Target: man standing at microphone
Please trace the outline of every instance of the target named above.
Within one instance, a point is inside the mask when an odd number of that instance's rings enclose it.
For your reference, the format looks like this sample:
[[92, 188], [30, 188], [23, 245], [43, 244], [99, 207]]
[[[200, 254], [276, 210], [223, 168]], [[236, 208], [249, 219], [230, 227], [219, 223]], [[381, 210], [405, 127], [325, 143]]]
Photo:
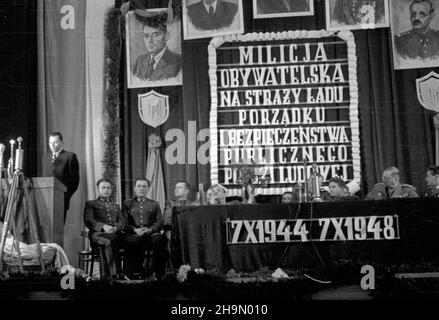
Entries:
[[52, 153], [44, 156], [43, 163], [43, 176], [53, 176], [66, 186], [67, 190], [64, 199], [64, 224], [66, 220], [66, 214], [69, 207], [70, 200], [77, 189], [79, 184], [79, 164], [75, 153], [64, 150], [63, 147], [64, 143], [62, 134], [59, 132], [53, 132], [49, 134], [49, 146]]

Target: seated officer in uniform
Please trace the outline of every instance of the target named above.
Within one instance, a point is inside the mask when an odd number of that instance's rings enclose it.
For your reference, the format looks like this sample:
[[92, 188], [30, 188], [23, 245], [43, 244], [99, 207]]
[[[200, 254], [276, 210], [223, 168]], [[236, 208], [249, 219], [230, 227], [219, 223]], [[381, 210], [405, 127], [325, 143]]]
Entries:
[[83, 215], [85, 225], [89, 230], [89, 238], [92, 246], [100, 245], [103, 249], [105, 260], [104, 277], [110, 277], [115, 278], [119, 273], [120, 269], [119, 250], [121, 247], [121, 236], [119, 231], [122, 231], [123, 227], [120, 223], [121, 218], [120, 213], [120, 206], [114, 203], [110, 200], [112, 189], [111, 182], [105, 178], [98, 180], [97, 185], [98, 199], [87, 201], [85, 204]]
[[400, 182], [400, 175], [399, 170], [395, 167], [387, 167], [383, 172], [383, 177], [382, 175], [383, 182], [376, 184], [370, 192], [366, 196], [365, 200], [378, 200], [398, 198], [408, 198], [419, 197], [414, 186], [406, 184]]
[[325, 201], [347, 201], [356, 200], [360, 199], [355, 195], [350, 194], [345, 182], [340, 178], [338, 177], [334, 177], [330, 179], [329, 180], [329, 191], [322, 194], [322, 200]]
[[439, 197], [439, 166], [431, 166], [427, 168], [427, 170], [425, 180], [426, 181], [428, 190], [425, 196], [428, 197]]
[[150, 186], [150, 181], [144, 178], [140, 178], [135, 181], [134, 188], [134, 198], [125, 201], [122, 206], [122, 216], [126, 234], [124, 237], [124, 246], [126, 253], [126, 274], [131, 278], [135, 272], [144, 275], [143, 263], [146, 249], [152, 249], [154, 254], [153, 265], [155, 276], [159, 279], [164, 276], [166, 264], [168, 258], [167, 243], [166, 237], [161, 235], [161, 231], [163, 226], [163, 219], [161, 210], [158, 202], [147, 198], [146, 195]]

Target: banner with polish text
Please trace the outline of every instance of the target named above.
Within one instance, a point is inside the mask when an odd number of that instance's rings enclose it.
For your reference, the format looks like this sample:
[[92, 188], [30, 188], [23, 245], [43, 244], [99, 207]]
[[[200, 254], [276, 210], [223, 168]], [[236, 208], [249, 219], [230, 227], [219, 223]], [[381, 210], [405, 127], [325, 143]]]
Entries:
[[[230, 196], [240, 194], [239, 174], [242, 167], [253, 167], [256, 184], [256, 194], [278, 194], [291, 190], [292, 184], [304, 181], [311, 171], [310, 163], [316, 163], [325, 181], [336, 175], [341, 175], [347, 181], [355, 180], [359, 183], [361, 178], [358, 106], [357, 68], [354, 35], [348, 31], [336, 33], [321, 31], [291, 31], [274, 34], [254, 33], [213, 38], [209, 46], [209, 70], [211, 90], [211, 110], [210, 117], [211, 139], [211, 184], [219, 183], [228, 188]], [[263, 188], [257, 178], [269, 176], [269, 183]]]

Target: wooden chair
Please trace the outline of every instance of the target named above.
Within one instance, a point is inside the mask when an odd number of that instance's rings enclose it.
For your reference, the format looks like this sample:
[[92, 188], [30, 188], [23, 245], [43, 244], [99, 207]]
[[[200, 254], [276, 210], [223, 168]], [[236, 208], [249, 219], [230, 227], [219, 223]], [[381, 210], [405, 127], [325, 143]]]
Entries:
[[[104, 268], [104, 260], [102, 248], [99, 246], [94, 246], [89, 243], [89, 249], [87, 250], [78, 251], [79, 259], [79, 268], [83, 270], [91, 276], [93, 276], [94, 264], [95, 262], [99, 262], [99, 272], [101, 279], [103, 274]], [[81, 231], [80, 235], [88, 240], [88, 232], [84, 230], [85, 231]]]

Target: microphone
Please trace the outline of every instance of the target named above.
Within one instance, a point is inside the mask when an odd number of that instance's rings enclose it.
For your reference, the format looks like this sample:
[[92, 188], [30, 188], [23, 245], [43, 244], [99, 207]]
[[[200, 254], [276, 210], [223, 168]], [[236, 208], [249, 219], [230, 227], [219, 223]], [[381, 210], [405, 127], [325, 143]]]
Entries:
[[23, 165], [24, 151], [22, 148], [23, 137], [19, 137], [17, 138], [18, 144], [18, 146], [16, 150], [15, 164], [14, 169], [17, 170], [23, 170]]
[[2, 143], [0, 143], [0, 167], [3, 167], [3, 155], [6, 148], [4, 144]]
[[3, 156], [5, 148], [6, 148], [4, 144], [2, 143], [0, 143], [0, 184], [1, 182], [3, 170]]
[[13, 174], [14, 169], [13, 167], [15, 163], [14, 154], [14, 146], [16, 142], [14, 139], [11, 139], [9, 142], [11, 147], [11, 151], [10, 156], [8, 167], [8, 172], [9, 176], [12, 176]]
[[17, 139], [18, 143], [18, 148], [20, 149], [23, 147], [21, 145], [23, 141], [23, 138], [22, 137], [18, 137]]

